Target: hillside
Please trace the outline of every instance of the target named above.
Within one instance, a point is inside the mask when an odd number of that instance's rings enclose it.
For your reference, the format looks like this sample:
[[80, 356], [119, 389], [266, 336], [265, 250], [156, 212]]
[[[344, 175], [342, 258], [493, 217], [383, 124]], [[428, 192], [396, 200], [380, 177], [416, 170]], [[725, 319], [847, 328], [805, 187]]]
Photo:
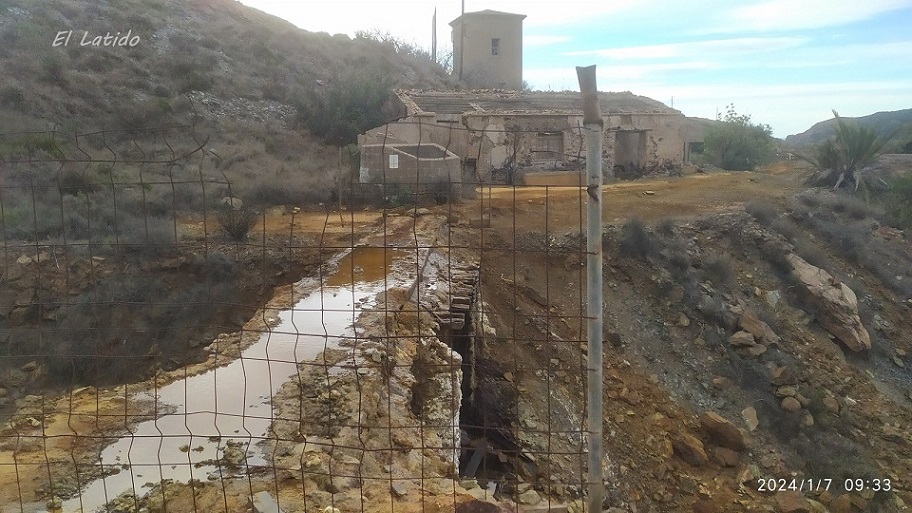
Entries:
[[[905, 109], [896, 111], [880, 112], [866, 116], [855, 118], [843, 118], [857, 122], [860, 126], [873, 126], [881, 137], [889, 137], [906, 126], [912, 125], [912, 109]], [[795, 147], [818, 144], [833, 134], [835, 119], [829, 119], [815, 124], [803, 133], [786, 136], [785, 142]]]
[[[447, 87], [449, 79], [445, 71], [419, 50], [383, 37], [357, 37], [303, 31], [283, 20], [229, 0], [193, 1], [171, 0], [100, 2], [85, 0], [1, 0], [0, 5], [0, 67], [5, 72], [0, 88], [0, 134], [55, 128], [67, 134], [121, 129], [196, 122], [196, 135], [207, 140], [226, 164], [216, 172], [241, 181], [244, 169], [256, 169], [258, 177], [284, 176], [285, 171], [295, 171], [297, 190], [307, 190], [316, 202], [327, 194], [327, 169], [338, 164], [338, 152], [310, 135], [305, 127], [310, 107], [347, 84], [362, 82], [393, 87]], [[126, 135], [113, 138], [115, 146], [128, 147]], [[6, 154], [12, 153], [16, 141], [7, 141]], [[103, 37], [109, 33], [113, 36], [106, 47]], [[72, 147], [64, 154], [81, 154]]]

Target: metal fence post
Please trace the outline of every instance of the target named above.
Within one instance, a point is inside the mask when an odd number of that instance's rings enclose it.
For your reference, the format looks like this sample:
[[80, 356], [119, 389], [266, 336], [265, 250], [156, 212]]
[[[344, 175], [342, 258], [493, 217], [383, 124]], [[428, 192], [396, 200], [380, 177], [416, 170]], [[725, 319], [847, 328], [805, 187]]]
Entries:
[[602, 172], [602, 147], [603, 125], [598, 100], [596, 77], [596, 66], [576, 67], [583, 102], [584, 124], [587, 135], [587, 193], [588, 197], [587, 224], [587, 272], [588, 362], [588, 457], [588, 512], [593, 513], [602, 512], [603, 488], [602, 462], [603, 382], [603, 370], [602, 357], [603, 351], [602, 330], [603, 322], [602, 299], [602, 271], [603, 259], [601, 226]]

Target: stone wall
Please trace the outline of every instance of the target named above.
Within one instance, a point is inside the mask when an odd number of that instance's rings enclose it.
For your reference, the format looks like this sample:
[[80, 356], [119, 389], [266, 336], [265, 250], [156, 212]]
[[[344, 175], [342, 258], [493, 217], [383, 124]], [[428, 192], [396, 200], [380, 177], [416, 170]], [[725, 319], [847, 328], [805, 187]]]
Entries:
[[[576, 171], [585, 168], [586, 147], [582, 116], [543, 112], [539, 114], [494, 114], [444, 115], [422, 114], [369, 131], [360, 138], [362, 146], [362, 167], [366, 166], [371, 177], [382, 167], [373, 147], [386, 141], [387, 147], [405, 143], [436, 144], [452, 153], [457, 160], [438, 163], [420, 163], [428, 177], [427, 181], [443, 180], [446, 175], [456, 182], [473, 181], [518, 183], [525, 172]], [[606, 178], [629, 178], [653, 174], [662, 174], [683, 166], [686, 146], [692, 137], [686, 117], [672, 113], [642, 113], [638, 114], [605, 114], [604, 119], [602, 165]], [[415, 182], [415, 169], [405, 166], [391, 176]], [[471, 167], [473, 162], [475, 172], [463, 173], [464, 167]]]

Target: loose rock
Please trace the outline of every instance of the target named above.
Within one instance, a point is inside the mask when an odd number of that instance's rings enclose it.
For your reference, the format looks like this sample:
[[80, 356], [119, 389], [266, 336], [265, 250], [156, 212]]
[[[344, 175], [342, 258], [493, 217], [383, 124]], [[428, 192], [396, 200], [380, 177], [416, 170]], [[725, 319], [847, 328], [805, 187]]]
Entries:
[[801, 404], [798, 400], [793, 397], [785, 397], [781, 404], [782, 409], [789, 412], [798, 412], [801, 408]]
[[812, 513], [809, 505], [802, 495], [797, 492], [791, 491], [777, 493], [776, 500], [779, 507], [779, 511], [783, 513]]
[[541, 498], [537, 492], [532, 489], [530, 489], [525, 492], [519, 495], [518, 499], [517, 499], [520, 504], [533, 505], [537, 504], [541, 502]]
[[714, 443], [723, 447], [736, 451], [742, 451], [747, 447], [744, 435], [734, 424], [714, 412], [704, 412], [700, 418], [700, 422], [703, 429], [711, 438]]
[[755, 345], [755, 337], [750, 333], [746, 331], [738, 331], [730, 337], [729, 342], [732, 346], [739, 347], [751, 347]]
[[757, 415], [756, 409], [753, 407], [746, 407], [742, 412], [742, 416], [749, 432], [754, 431], [759, 425], [759, 421]]
[[686, 433], [682, 433], [672, 438], [672, 445], [675, 453], [686, 462], [695, 466], [702, 466], [707, 464], [709, 460], [702, 442], [692, 435]]

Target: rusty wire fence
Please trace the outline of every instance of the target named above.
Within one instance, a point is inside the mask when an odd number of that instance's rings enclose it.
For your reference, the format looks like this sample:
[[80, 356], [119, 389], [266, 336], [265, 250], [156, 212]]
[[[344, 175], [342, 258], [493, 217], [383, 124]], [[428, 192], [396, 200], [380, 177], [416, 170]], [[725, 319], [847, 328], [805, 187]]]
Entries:
[[366, 135], [358, 156], [341, 163], [337, 175], [327, 176], [324, 200], [274, 205], [254, 194], [257, 178], [235, 174], [194, 125], [82, 134], [47, 132], [0, 134], [0, 327], [0, 512], [15, 511], [495, 511], [563, 511], [581, 507], [587, 484], [586, 414], [585, 209], [582, 127], [469, 131], [464, 127], [403, 122]]

